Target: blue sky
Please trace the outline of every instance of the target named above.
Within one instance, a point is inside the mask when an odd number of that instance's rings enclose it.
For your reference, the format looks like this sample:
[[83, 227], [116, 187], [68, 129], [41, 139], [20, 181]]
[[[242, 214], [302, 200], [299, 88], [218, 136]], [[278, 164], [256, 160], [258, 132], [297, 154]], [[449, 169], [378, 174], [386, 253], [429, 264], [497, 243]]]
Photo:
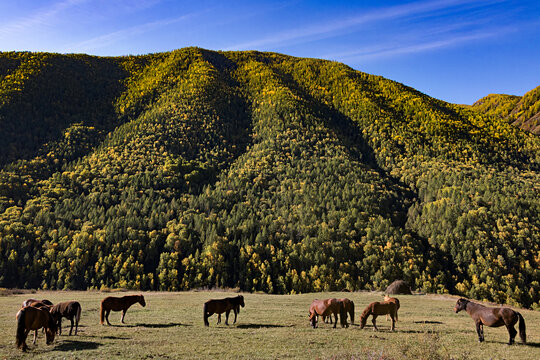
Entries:
[[158, 0], [0, 0], [0, 51], [41, 51], [103, 55], [141, 54], [171, 50], [188, 46], [196, 46], [216, 50], [257, 50], [278, 52], [296, 56], [323, 58], [343, 62], [358, 70], [386, 77], [413, 87], [429, 95], [451, 102], [469, 104], [490, 93], [522, 95], [540, 84], [540, 1], [498, 0], [336, 1], [234, 1], [198, 0], [188, 1]]

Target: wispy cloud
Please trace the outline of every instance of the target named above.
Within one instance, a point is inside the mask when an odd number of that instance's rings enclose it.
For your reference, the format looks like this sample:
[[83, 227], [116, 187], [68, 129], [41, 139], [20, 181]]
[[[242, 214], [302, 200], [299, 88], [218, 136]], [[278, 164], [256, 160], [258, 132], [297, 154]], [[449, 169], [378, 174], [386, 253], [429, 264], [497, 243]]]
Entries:
[[109, 46], [124, 39], [128, 39], [147, 32], [191, 19], [201, 14], [202, 13], [190, 13], [177, 17], [159, 20], [137, 25], [102, 35], [73, 44], [69, 45], [65, 47], [65, 52], [85, 52]]
[[437, 49], [447, 48], [452, 46], [456, 46], [460, 44], [498, 36], [513, 31], [509, 29], [504, 30], [497, 30], [457, 36], [453, 35], [445, 38], [434, 40], [425, 40], [415, 43], [401, 44], [367, 47], [358, 50], [331, 55], [324, 57], [330, 59], [343, 61], [348, 63], [363, 60], [374, 60], [386, 57], [392, 57], [398, 55], [412, 54], [424, 52]]
[[310, 41], [333, 36], [337, 33], [348, 31], [367, 23], [393, 19], [410, 17], [465, 5], [472, 5], [501, 2], [505, 0], [433, 0], [429, 1], [419, 2], [379, 9], [364, 13], [356, 16], [343, 19], [335, 19], [328, 22], [315, 24], [276, 33], [266, 37], [251, 41], [236, 44], [225, 48], [224, 50], [242, 50], [265, 47], [273, 47], [300, 40]]
[[49, 26], [52, 22], [52, 20], [62, 13], [74, 7], [89, 1], [90, 0], [65, 0], [55, 3], [49, 7], [41, 10], [28, 17], [22, 18], [0, 25], [0, 37], [12, 36], [17, 33], [29, 30], [34, 30], [41, 26]]

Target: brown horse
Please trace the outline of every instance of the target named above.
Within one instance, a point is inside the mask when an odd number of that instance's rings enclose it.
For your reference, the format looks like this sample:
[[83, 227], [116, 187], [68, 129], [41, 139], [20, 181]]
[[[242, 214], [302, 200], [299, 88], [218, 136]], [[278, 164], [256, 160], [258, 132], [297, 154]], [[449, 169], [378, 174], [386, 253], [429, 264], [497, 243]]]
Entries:
[[[396, 304], [396, 309], [395, 320], [397, 323], [398, 319], [398, 314], [397, 310], [399, 310], [400, 306], [400, 304], [399, 299], [392, 297], [389, 296], [385, 294], [384, 297], [384, 302], [392, 302]], [[390, 320], [389, 319], [389, 314], [387, 314], [386, 317], [386, 321]]]
[[[43, 300], [41, 301], [33, 299], [29, 299], [23, 302], [24, 307], [28, 306], [32, 306], [50, 312], [51, 306], [52, 308], [52, 303], [48, 300]], [[38, 333], [38, 329], [34, 330], [34, 335], [32, 343], [35, 345], [37, 340]], [[42, 328], [43, 332], [45, 332], [45, 328]]]
[[242, 295], [239, 295], [235, 297], [230, 297], [222, 299], [213, 299], [209, 300], [204, 304], [203, 309], [203, 317], [205, 326], [209, 326], [208, 317], [216, 313], [218, 314], [218, 320], [217, 324], [221, 323], [221, 314], [225, 312], [226, 316], [225, 324], [228, 325], [228, 319], [231, 309], [234, 313], [235, 317], [233, 324], [236, 323], [237, 315], [240, 311], [240, 307], [245, 307], [244, 298]]
[[379, 331], [376, 325], [376, 319], [378, 315], [384, 315], [389, 314], [391, 318], [392, 322], [391, 327], [391, 331], [395, 331], [395, 320], [397, 312], [397, 305], [392, 302], [373, 302], [367, 306], [361, 315], [360, 319], [361, 321], [361, 330], [365, 327], [367, 319], [372, 314], [372, 321], [375, 331]]
[[108, 318], [110, 311], [122, 311], [121, 322], [124, 323], [124, 318], [127, 311], [129, 307], [138, 302], [141, 306], [145, 307], [146, 303], [143, 295], [129, 295], [122, 297], [107, 297], [101, 301], [100, 314], [100, 322], [103, 326], [104, 319], [108, 323], [106, 324], [111, 325]]
[[50, 312], [53, 316], [57, 322], [58, 334], [61, 335], [62, 329], [61, 325], [62, 321], [62, 316], [70, 320], [71, 324], [69, 335], [71, 336], [74, 324], [75, 324], [75, 335], [77, 335], [78, 328], [78, 324], [80, 319], [81, 311], [81, 306], [79, 302], [75, 301], [70, 301], [66, 302], [59, 303], [51, 307]]
[[347, 327], [347, 314], [343, 302], [334, 298], [330, 299], [320, 300], [316, 299], [312, 301], [309, 312], [309, 319], [312, 327], [317, 329], [318, 316], [330, 317], [334, 314], [335, 320], [333, 328], [336, 328], [339, 314], [340, 318], [340, 322], [342, 327]]
[[[351, 319], [351, 324], [354, 324], [354, 318], [355, 320], [354, 311], [354, 302], [351, 300], [347, 298], [341, 298], [343, 299], [338, 299], [338, 301], [342, 302], [345, 309], [345, 312], [348, 313]], [[322, 320], [326, 323], [328, 323], [332, 324], [332, 319], [331, 315], [329, 316], [322, 316]]]
[[523, 344], [526, 344], [526, 328], [524, 319], [520, 313], [511, 309], [506, 307], [490, 308], [470, 301], [466, 299], [460, 298], [457, 302], [454, 308], [454, 312], [457, 313], [462, 310], [464, 310], [471, 316], [475, 323], [478, 336], [480, 342], [484, 342], [484, 336], [483, 325], [494, 327], [506, 326], [509, 334], [509, 345], [513, 344], [517, 332], [513, 326], [519, 321], [519, 334]]
[[41, 303], [45, 305], [51, 306], [54, 304], [50, 301], [45, 299], [40, 301], [41, 300], [33, 299], [28, 299], [22, 302], [22, 308], [29, 306], [33, 303]]
[[30, 330], [37, 330], [43, 327], [46, 333], [46, 343], [49, 344], [53, 341], [56, 331], [56, 324], [53, 318], [47, 310], [31, 306], [23, 307], [17, 314], [16, 317], [17, 322], [16, 343], [17, 348], [19, 348], [23, 351], [27, 351], [26, 339]]

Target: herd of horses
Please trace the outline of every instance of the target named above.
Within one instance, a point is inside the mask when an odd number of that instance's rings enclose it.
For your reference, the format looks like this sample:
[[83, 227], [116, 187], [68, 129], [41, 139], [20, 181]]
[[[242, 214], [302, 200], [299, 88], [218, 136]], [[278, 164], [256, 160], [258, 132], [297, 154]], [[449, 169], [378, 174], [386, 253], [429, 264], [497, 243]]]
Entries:
[[[76, 301], [61, 302], [55, 305], [48, 300], [29, 299], [24, 301], [16, 316], [17, 323], [16, 340], [16, 346], [25, 352], [28, 348], [26, 342], [27, 336], [31, 330], [35, 330], [33, 342], [35, 346], [39, 328], [43, 328], [46, 335], [46, 344], [52, 343], [57, 333], [61, 336], [61, 327], [62, 317], [71, 320], [70, 336], [75, 325], [75, 335], [77, 335], [78, 326], [81, 314], [81, 305]], [[475, 322], [479, 341], [484, 342], [483, 326], [495, 327], [506, 326], [509, 336], [509, 345], [513, 344], [517, 333], [514, 327], [517, 322], [522, 343], [526, 344], [526, 332], [525, 321], [520, 313], [507, 307], [500, 307], [492, 308], [460, 298], [454, 308], [455, 314], [463, 310], [467, 312]], [[322, 300], [314, 299], [309, 308], [309, 320], [312, 327], [318, 328], [319, 315], [323, 322], [333, 323], [333, 328], [337, 327], [338, 317], [342, 327], [348, 327], [348, 315], [353, 325], [355, 304], [352, 300], [345, 298], [340, 299], [333, 298]], [[378, 331], [376, 320], [378, 316], [384, 315], [391, 320], [391, 331], [395, 331], [395, 323], [398, 319], [398, 311], [400, 307], [399, 299], [385, 295], [383, 302], [372, 302], [365, 308], [360, 317], [360, 329], [365, 327], [368, 317], [372, 316], [373, 331]], [[218, 315], [217, 325], [221, 322], [221, 314], [225, 313], [225, 324], [229, 325], [228, 321], [230, 312], [234, 313], [234, 325], [241, 307], [245, 306], [244, 297], [239, 295], [222, 299], [211, 299], [204, 303], [203, 310], [203, 320], [205, 326], [209, 326], [208, 318], [214, 314]], [[100, 324], [111, 325], [108, 318], [111, 311], [122, 311], [121, 322], [124, 323], [124, 318], [127, 311], [133, 304], [138, 303], [144, 307], [146, 303], [143, 295], [130, 295], [121, 297], [106, 297], [101, 301], [100, 312]]]

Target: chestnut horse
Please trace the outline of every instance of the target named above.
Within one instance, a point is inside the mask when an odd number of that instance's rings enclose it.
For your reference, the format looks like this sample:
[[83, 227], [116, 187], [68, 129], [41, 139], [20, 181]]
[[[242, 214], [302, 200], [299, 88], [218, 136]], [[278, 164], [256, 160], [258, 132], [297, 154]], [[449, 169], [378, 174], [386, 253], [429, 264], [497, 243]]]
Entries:
[[221, 323], [221, 314], [225, 312], [226, 316], [225, 324], [228, 325], [228, 319], [231, 309], [234, 313], [235, 317], [233, 324], [236, 323], [237, 315], [240, 311], [240, 306], [243, 307], [245, 306], [244, 299], [243, 295], [239, 295], [235, 297], [230, 297], [222, 299], [213, 299], [209, 300], [204, 304], [203, 309], [203, 318], [205, 326], [209, 326], [208, 317], [216, 313], [218, 314], [218, 320], [217, 324]]
[[57, 322], [58, 334], [61, 335], [62, 331], [61, 322], [62, 324], [62, 316], [70, 320], [71, 324], [69, 335], [71, 336], [74, 324], [75, 324], [75, 335], [77, 335], [78, 328], [78, 324], [80, 319], [81, 311], [81, 306], [79, 302], [75, 301], [68, 301], [59, 303], [51, 307], [50, 312], [53, 316]]
[[[53, 303], [48, 300], [43, 300], [41, 301], [33, 299], [29, 299], [25, 301], [24, 300], [23, 304], [23, 308], [27, 306], [31, 306], [48, 311], [50, 312], [51, 306], [52, 308], [52, 304]], [[34, 330], [34, 335], [32, 343], [35, 345], [37, 340], [38, 333], [38, 329]], [[45, 328], [43, 328], [43, 332], [45, 332]]]
[[[347, 298], [342, 298], [337, 300], [342, 302], [344, 307], [345, 307], [345, 312], [348, 313], [351, 319], [351, 324], [354, 324], [354, 318], [355, 320], [354, 311], [354, 302], [351, 300]], [[332, 317], [330, 316], [322, 316], [322, 318], [325, 323], [329, 323], [332, 324]]]
[[513, 326], [519, 321], [519, 333], [522, 343], [526, 344], [526, 328], [524, 319], [520, 313], [509, 308], [505, 307], [490, 308], [470, 301], [466, 299], [460, 298], [457, 302], [454, 308], [454, 312], [457, 313], [462, 310], [465, 310], [475, 322], [478, 336], [480, 342], [484, 342], [484, 336], [483, 325], [494, 327], [506, 326], [509, 334], [509, 345], [513, 344], [517, 332]]
[[334, 298], [329, 299], [321, 300], [316, 299], [312, 301], [309, 311], [309, 319], [312, 327], [317, 329], [318, 316], [330, 317], [334, 314], [335, 320], [333, 328], [336, 328], [339, 314], [340, 318], [341, 326], [346, 328], [347, 324], [347, 314], [343, 302]]
[[397, 312], [397, 305], [392, 302], [373, 302], [367, 306], [363, 312], [360, 317], [361, 325], [361, 330], [365, 327], [367, 319], [372, 314], [372, 322], [374, 327], [374, 331], [378, 331], [376, 324], [376, 319], [378, 315], [384, 315], [389, 314], [391, 318], [392, 322], [391, 327], [391, 331], [395, 331], [395, 320]]
[[121, 322], [124, 323], [124, 318], [127, 311], [129, 307], [138, 302], [141, 306], [145, 307], [146, 303], [143, 295], [127, 295], [129, 296], [117, 297], [107, 297], [101, 301], [100, 314], [100, 322], [103, 326], [104, 319], [108, 323], [106, 324], [111, 325], [108, 318], [110, 311], [122, 311]]
[[[386, 302], [392, 302], [396, 304], [396, 309], [395, 320], [397, 323], [398, 319], [398, 311], [400, 307], [400, 303], [398, 299], [393, 297], [391, 297], [385, 294], [384, 297], [383, 301]], [[386, 321], [390, 320], [389, 319], [389, 314], [387, 314], [386, 317]]]
[[26, 339], [30, 330], [37, 330], [43, 327], [46, 333], [46, 343], [50, 345], [54, 339], [56, 331], [56, 324], [53, 317], [50, 314], [48, 310], [39, 308], [32, 306], [28, 306], [20, 309], [16, 316], [17, 323], [16, 340], [16, 346], [23, 351], [27, 351]]

